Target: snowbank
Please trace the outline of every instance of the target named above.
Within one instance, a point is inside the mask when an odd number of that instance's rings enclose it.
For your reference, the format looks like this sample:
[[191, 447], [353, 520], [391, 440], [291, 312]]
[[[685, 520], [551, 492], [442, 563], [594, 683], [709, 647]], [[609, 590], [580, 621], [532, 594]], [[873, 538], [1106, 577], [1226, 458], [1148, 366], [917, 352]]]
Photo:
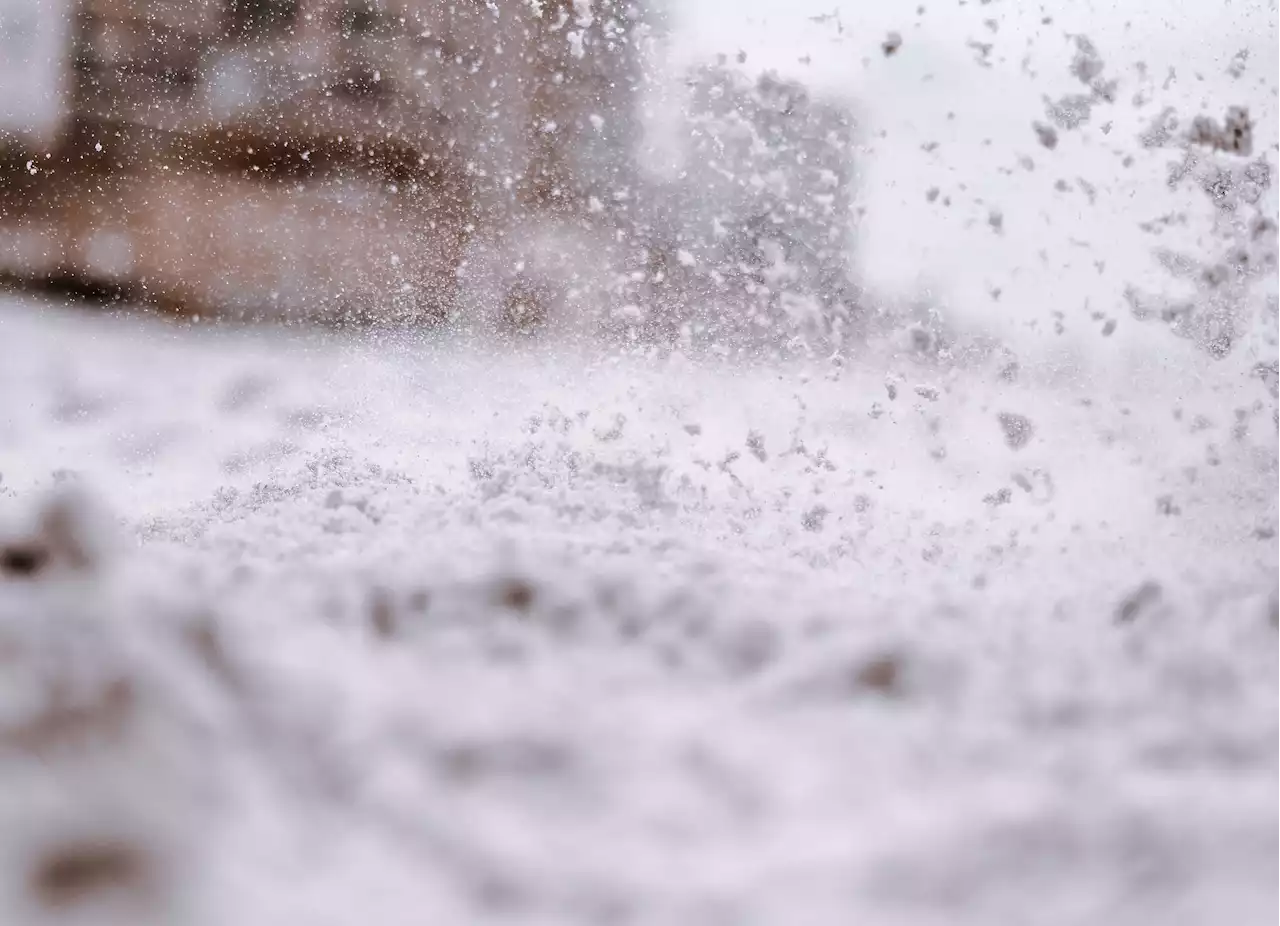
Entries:
[[1088, 388], [1067, 371], [976, 362], [968, 369], [872, 351], [850, 365], [758, 369], [668, 359], [479, 353], [418, 338], [182, 329], [136, 318], [93, 319], [6, 299], [0, 319], [0, 514], [0, 783], [0, 915], [6, 922], [309, 923], [1247, 923], [1275, 917], [1277, 725], [1275, 432], [1263, 385], [1195, 353]]

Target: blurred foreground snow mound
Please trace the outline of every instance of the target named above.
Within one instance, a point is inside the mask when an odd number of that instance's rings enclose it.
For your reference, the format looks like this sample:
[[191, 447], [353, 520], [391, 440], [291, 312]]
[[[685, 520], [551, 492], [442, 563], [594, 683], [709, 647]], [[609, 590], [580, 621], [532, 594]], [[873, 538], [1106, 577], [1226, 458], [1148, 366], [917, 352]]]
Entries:
[[667, 359], [473, 355], [448, 343], [190, 330], [122, 317], [106, 322], [9, 301], [0, 320], [0, 387], [8, 397], [0, 453], [0, 919], [26, 923], [832, 923], [1252, 923], [1275, 917], [1277, 860], [1276, 457], [1270, 393], [1244, 369], [1188, 352], [1108, 382], [987, 358], [964, 369], [875, 350], [845, 365], [750, 368]]

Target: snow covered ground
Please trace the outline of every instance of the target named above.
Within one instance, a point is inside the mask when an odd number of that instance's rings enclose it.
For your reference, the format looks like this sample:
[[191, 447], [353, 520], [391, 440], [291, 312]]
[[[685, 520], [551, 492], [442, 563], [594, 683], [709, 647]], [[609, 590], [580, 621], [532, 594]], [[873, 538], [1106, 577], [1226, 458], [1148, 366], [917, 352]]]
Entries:
[[872, 346], [846, 363], [772, 368], [583, 352], [476, 349], [429, 335], [189, 328], [139, 316], [104, 317], [6, 295], [0, 314], [0, 921], [205, 923], [1120, 924], [1267, 924], [1277, 917], [1277, 491], [1274, 404], [1243, 358], [1217, 362], [1155, 328], [1145, 354], [1088, 369], [1066, 356], [945, 364]]

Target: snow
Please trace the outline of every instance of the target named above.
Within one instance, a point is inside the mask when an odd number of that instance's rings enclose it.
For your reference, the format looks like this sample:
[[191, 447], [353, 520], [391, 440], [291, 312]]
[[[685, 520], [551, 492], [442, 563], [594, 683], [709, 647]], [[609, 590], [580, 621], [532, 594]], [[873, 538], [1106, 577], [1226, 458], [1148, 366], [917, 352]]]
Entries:
[[4, 297], [0, 305], [0, 661], [0, 918], [7, 922], [911, 924], [1270, 923], [1277, 913], [1276, 447], [1268, 394], [1239, 357], [1218, 361], [1154, 328], [1144, 354], [1085, 369], [1065, 354], [944, 362], [875, 341], [842, 362], [763, 366], [577, 347], [497, 348], [430, 334], [216, 328]]
[[[589, 214], [632, 216], [633, 258], [571, 215], [470, 226], [455, 318], [428, 331], [389, 323], [353, 330], [160, 318], [141, 307], [93, 306], [0, 292], [0, 923], [873, 925], [1270, 924], [1278, 911], [1278, 678], [1276, 328], [1274, 9], [1187, 10], [1175, 28], [1145, 1], [1056, 11], [1020, 6], [693, 0], [678, 7], [666, 82], [653, 77], [643, 180], [586, 159]], [[568, 65], [621, 49], [612, 5], [579, 0], [556, 6]], [[28, 48], [0, 121], [56, 128], [40, 41]], [[587, 99], [579, 116], [530, 123], [553, 137], [630, 137], [626, 108]], [[83, 260], [103, 273], [124, 273], [148, 252], [120, 228], [87, 237]], [[244, 101], [251, 62], [232, 52], [214, 78], [224, 116]], [[326, 266], [295, 267], [297, 279], [335, 299], [348, 293]], [[31, 223], [14, 232], [34, 268], [55, 251]], [[376, 222], [385, 210], [346, 182], [332, 196]], [[517, 171], [468, 157], [468, 171], [512, 189]], [[16, 42], [19, 5], [0, 0], [0, 44]], [[278, 227], [257, 236], [269, 245], [325, 243]], [[413, 264], [409, 240], [384, 249], [387, 267]], [[40, 23], [62, 30], [63, 4], [43, 4]]]
[[[1165, 274], [1150, 258], [1152, 240], [1137, 224], [1170, 210], [1164, 174], [1169, 152], [1134, 152], [1133, 138], [1168, 104], [1189, 120], [1198, 112], [1220, 118], [1228, 105], [1247, 105], [1269, 147], [1277, 138], [1274, 76], [1277, 70], [1276, 15], [1270, 4], [1186, 5], [1176, 17], [1153, 0], [1117, 0], [1107, 3], [857, 3], [844, 0], [690, 0], [672, 6], [677, 23], [672, 57], [700, 62], [712, 51], [744, 54], [749, 69], [769, 68], [855, 100], [866, 136], [859, 148], [860, 204], [866, 210], [856, 254], [864, 284], [911, 298], [923, 292], [957, 318], [994, 327], [1017, 345], [1062, 339], [1044, 326], [1044, 291], [1063, 294], [1072, 307], [1106, 311], [1125, 286], [1163, 283]], [[1090, 126], [1064, 133], [1053, 152], [1042, 147], [1032, 123], [1045, 120], [1044, 102], [1084, 90], [1071, 68], [1079, 36], [1087, 36], [1106, 65], [1104, 80], [1121, 80], [1117, 103], [1097, 106]], [[1053, 182], [1083, 177], [1101, 192], [1095, 203], [1079, 193], [1054, 195]], [[994, 44], [989, 67], [975, 66], [966, 42], [975, 37]], [[979, 234], [993, 205], [1004, 214], [1006, 235]], [[880, 47], [889, 31], [899, 31], [904, 45], [887, 58]], [[1035, 171], [1014, 167], [1022, 154], [1035, 158]], [[1250, 50], [1242, 74], [1233, 64], [1241, 49]], [[936, 185], [943, 198], [928, 202], [923, 193]], [[998, 17], [999, 33], [990, 34], [984, 20]], [[1004, 295], [994, 308], [989, 293], [998, 287]], [[1122, 324], [1116, 338], [1128, 341], [1130, 331]]]

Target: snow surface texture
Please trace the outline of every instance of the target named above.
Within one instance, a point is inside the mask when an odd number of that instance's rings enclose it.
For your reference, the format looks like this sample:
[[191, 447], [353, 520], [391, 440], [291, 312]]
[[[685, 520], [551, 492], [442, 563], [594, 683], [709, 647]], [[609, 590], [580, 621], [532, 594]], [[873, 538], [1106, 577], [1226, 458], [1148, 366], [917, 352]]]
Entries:
[[758, 368], [668, 360], [478, 351], [426, 338], [220, 331], [128, 317], [94, 318], [8, 297], [0, 306], [0, 920], [12, 923], [209, 923], [1158, 924], [1270, 923], [1277, 917], [1276, 450], [1269, 392], [1234, 356], [1220, 362], [1166, 335], [1158, 359], [1107, 380], [1058, 364], [975, 359], [965, 366], [873, 347], [843, 364]]

